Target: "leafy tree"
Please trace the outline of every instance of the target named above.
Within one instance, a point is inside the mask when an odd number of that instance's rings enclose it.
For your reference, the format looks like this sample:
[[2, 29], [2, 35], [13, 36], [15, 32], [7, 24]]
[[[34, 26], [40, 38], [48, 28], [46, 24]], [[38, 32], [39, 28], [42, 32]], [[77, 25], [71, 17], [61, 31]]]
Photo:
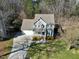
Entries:
[[31, 18], [32, 16], [32, 12], [33, 10], [32, 5], [32, 1], [30, 0], [25, 0], [24, 5], [25, 13], [27, 14], [28, 18]]
[[27, 18], [33, 18], [35, 13], [40, 13], [39, 5], [39, 1], [34, 4], [33, 4], [32, 0], [25, 0], [24, 5], [25, 12], [27, 16]]

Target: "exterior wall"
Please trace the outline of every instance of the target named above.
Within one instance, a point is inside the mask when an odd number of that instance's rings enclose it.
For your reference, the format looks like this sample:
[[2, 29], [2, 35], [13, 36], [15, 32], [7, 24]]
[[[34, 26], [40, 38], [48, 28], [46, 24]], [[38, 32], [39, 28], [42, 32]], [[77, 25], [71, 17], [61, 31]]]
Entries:
[[41, 18], [36, 22], [34, 23], [33, 28], [36, 33], [41, 34], [46, 34], [43, 32], [47, 31], [45, 30], [46, 28], [46, 24]]
[[[48, 34], [46, 35], [50, 36], [53, 36], [54, 32], [54, 24], [49, 24], [45, 23], [42, 19], [39, 19], [33, 26], [34, 31], [39, 34], [44, 35]], [[42, 26], [43, 24], [43, 28]]]
[[44, 26], [45, 29], [46, 27], [46, 23], [41, 19], [40, 19], [34, 24], [34, 28], [42, 28], [42, 23]]
[[54, 32], [54, 25], [52, 24], [47, 24], [47, 35], [49, 36], [53, 36]]

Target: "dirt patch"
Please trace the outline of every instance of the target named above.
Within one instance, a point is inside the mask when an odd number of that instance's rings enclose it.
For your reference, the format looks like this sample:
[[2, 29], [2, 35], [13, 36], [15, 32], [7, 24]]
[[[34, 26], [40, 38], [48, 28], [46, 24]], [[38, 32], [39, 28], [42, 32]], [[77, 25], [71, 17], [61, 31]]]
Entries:
[[10, 40], [2, 41], [0, 41], [0, 56], [1, 56], [3, 57], [0, 57], [0, 58], [5, 59], [3, 58], [7, 56], [3, 56], [1, 55], [3, 55], [11, 51], [12, 43], [13, 45], [13, 40], [11, 38]]

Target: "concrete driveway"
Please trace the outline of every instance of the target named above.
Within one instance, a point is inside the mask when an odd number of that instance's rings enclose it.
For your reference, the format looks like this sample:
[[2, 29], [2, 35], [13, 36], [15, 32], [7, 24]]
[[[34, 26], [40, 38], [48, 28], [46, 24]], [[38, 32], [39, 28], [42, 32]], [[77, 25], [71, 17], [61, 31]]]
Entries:
[[[8, 58], [9, 59], [25, 59], [27, 52], [26, 50], [28, 50], [28, 47], [26, 46], [30, 46], [32, 39], [32, 37], [30, 36], [28, 36], [24, 34], [25, 35], [22, 35], [15, 37], [13, 41], [13, 45], [12, 52], [13, 52], [15, 53], [11, 53]], [[14, 52], [15, 51], [17, 52]]]

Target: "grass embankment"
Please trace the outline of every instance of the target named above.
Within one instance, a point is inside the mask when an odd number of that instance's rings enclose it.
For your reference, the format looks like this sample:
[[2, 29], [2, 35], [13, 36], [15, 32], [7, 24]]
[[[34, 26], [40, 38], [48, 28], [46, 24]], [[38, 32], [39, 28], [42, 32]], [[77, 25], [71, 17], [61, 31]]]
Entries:
[[7, 53], [11, 52], [13, 41], [11, 38], [10, 40], [2, 41], [0, 41], [0, 57], [1, 55], [0, 59], [7, 59], [9, 54]]

